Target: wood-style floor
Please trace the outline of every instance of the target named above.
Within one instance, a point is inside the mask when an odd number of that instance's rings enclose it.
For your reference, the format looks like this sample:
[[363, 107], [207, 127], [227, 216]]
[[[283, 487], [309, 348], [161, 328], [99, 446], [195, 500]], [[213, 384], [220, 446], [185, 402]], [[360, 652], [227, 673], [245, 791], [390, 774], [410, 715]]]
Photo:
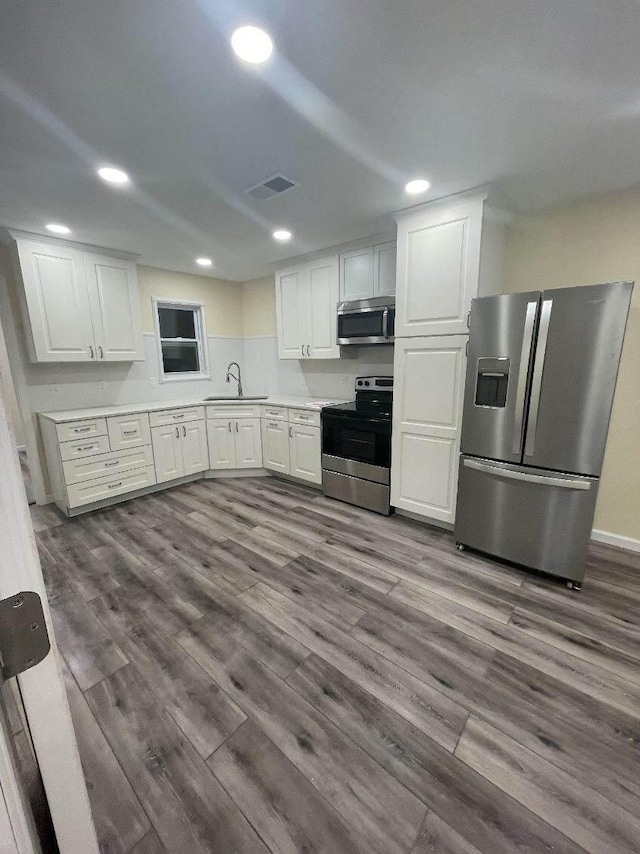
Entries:
[[268, 478], [195, 482], [70, 521], [39, 508], [36, 528], [81, 754], [102, 851], [144, 854], [272, 852], [496, 854], [500, 852], [640, 852], [640, 556], [593, 545], [583, 592], [467, 552], [457, 553], [451, 535], [395, 517], [386, 519], [327, 499], [309, 489]]

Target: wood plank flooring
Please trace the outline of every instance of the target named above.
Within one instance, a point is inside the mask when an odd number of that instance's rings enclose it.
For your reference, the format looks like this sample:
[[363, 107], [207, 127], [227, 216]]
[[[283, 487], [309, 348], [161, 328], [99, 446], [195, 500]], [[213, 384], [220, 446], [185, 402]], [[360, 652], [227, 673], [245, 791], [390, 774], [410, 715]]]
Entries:
[[450, 534], [397, 517], [383, 518], [323, 497], [313, 490], [269, 477], [194, 482], [69, 521], [51, 510], [34, 509], [34, 522], [83, 765], [102, 851], [117, 854], [316, 852], [327, 854], [506, 854], [510, 852], [640, 853], [640, 556], [594, 544], [582, 593], [567, 590], [560, 583], [472, 553], [458, 553]]

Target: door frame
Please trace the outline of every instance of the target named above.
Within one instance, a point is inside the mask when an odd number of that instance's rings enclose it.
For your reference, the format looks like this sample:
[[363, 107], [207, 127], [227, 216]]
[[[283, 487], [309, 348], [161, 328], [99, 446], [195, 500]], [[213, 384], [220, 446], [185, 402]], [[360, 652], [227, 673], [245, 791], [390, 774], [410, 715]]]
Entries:
[[[61, 854], [100, 854], [76, 740], [57, 652], [48, 602], [20, 468], [17, 449], [8, 422], [5, 400], [7, 377], [0, 375], [0, 470], [3, 474], [0, 489], [0, 592], [1, 600], [25, 590], [35, 591], [41, 598], [46, 623], [53, 649], [43, 661], [17, 677], [34, 748]], [[32, 851], [24, 837], [26, 817], [16, 797], [20, 787], [15, 771], [5, 762], [0, 762], [0, 785], [20, 854]], [[3, 729], [0, 733], [0, 759], [9, 756], [9, 746]], [[0, 340], [4, 338], [0, 323]]]

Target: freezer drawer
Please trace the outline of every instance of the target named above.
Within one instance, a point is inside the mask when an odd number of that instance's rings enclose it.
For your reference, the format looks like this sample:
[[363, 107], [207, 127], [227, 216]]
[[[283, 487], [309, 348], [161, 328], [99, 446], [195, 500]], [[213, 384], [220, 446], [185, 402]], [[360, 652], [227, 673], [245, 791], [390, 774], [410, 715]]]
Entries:
[[455, 529], [455, 537], [458, 542], [492, 555], [566, 579], [581, 581], [584, 576], [586, 552], [589, 543], [598, 485], [597, 479], [461, 456]]

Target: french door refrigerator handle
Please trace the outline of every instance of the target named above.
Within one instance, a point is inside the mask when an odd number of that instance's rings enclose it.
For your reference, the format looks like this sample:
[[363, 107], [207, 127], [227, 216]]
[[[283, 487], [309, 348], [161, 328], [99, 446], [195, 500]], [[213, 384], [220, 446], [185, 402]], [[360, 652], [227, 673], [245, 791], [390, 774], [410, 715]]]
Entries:
[[523, 335], [522, 347], [518, 375], [515, 405], [513, 441], [512, 450], [514, 454], [520, 454], [521, 450], [527, 380], [537, 307], [538, 302], [529, 302], [527, 305]]
[[591, 482], [587, 480], [540, 475], [506, 469], [477, 460], [471, 459], [464, 459], [464, 467], [478, 470], [509, 479], [570, 489], [583, 490], [589, 490], [591, 487]]
[[540, 402], [542, 381], [548, 336], [553, 300], [543, 300], [541, 312], [539, 331], [532, 379], [530, 407], [528, 419], [524, 453], [525, 457], [534, 455], [535, 439]]

